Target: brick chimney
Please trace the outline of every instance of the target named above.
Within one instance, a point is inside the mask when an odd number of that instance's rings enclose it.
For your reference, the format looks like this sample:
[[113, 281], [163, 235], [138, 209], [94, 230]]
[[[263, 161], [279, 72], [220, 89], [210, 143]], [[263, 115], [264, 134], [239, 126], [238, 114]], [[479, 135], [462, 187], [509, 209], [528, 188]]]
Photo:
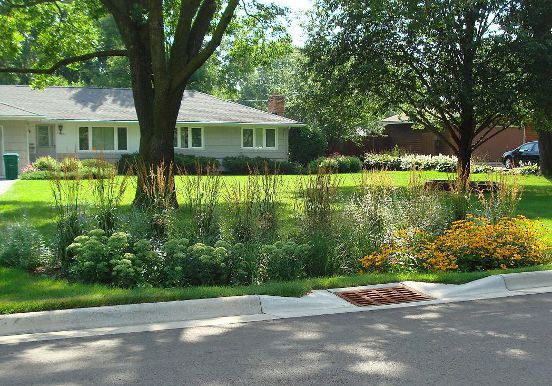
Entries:
[[285, 97], [282, 95], [273, 95], [269, 97], [268, 102], [268, 112], [274, 114], [278, 115], [283, 116], [285, 112]]

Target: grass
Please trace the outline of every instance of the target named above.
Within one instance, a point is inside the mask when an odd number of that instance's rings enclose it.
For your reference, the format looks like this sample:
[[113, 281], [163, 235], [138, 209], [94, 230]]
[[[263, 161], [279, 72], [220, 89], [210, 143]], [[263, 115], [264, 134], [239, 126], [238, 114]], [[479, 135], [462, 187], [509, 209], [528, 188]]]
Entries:
[[319, 278], [245, 286], [206, 286], [168, 289], [152, 288], [123, 289], [91, 284], [69, 283], [64, 280], [38, 276], [16, 269], [0, 268], [0, 314], [7, 314], [48, 310], [139, 303], [247, 295], [268, 295], [292, 297], [301, 296], [313, 290], [406, 281], [420, 281], [438, 283], [461, 284], [499, 273], [508, 273], [547, 270], [552, 269], [552, 264], [518, 269], [480, 272], [414, 273], [404, 273], [368, 274]]
[[[48, 181], [17, 181], [11, 189], [0, 197], [0, 221], [10, 221], [19, 220], [24, 216], [46, 236], [52, 236], [55, 231], [55, 213]], [[518, 180], [524, 191], [519, 207], [519, 213], [531, 218], [541, 220], [548, 231], [547, 239], [552, 242], [552, 205], [546, 205], [552, 198], [552, 181], [540, 176], [519, 176]], [[284, 176], [280, 200], [290, 207], [297, 185], [297, 180], [303, 176]], [[360, 182], [360, 174], [344, 174], [339, 176], [341, 191], [346, 194], [352, 191]], [[407, 186], [412, 172], [405, 171], [389, 172], [397, 186]], [[232, 185], [245, 180], [245, 176], [223, 176], [223, 190], [220, 197], [225, 197], [226, 190]], [[446, 173], [429, 171], [420, 173], [423, 180], [435, 179], [446, 179], [451, 176]], [[122, 205], [129, 206], [133, 197], [133, 190], [131, 186], [127, 191]], [[489, 179], [487, 175], [473, 175], [473, 178], [482, 180]], [[181, 181], [177, 177], [177, 186], [182, 187]]]
[[[282, 283], [269, 283], [257, 286], [244, 286], [196, 287], [172, 289], [151, 288], [123, 289], [104, 286], [79, 284], [26, 273], [19, 270], [0, 268], [0, 314], [81, 307], [204, 298], [253, 294], [261, 294], [283, 296], [300, 296], [314, 289], [332, 288], [393, 282], [408, 280], [460, 284], [498, 273], [515, 272], [519, 270], [460, 273], [456, 272], [428, 274], [370, 274], [301, 280]], [[45, 235], [51, 237], [55, 231], [55, 213], [48, 181], [17, 181], [8, 192], [0, 197], [0, 221], [9, 221], [20, 220], [24, 216]], [[517, 212], [531, 218], [541, 220], [547, 229], [547, 239], [552, 243], [552, 205], [547, 204], [552, 201], [552, 182], [544, 177], [530, 176], [520, 176], [518, 180], [523, 189], [523, 195]], [[284, 176], [280, 200], [285, 205], [292, 205], [292, 201], [299, 176]], [[359, 174], [346, 174], [340, 176], [342, 193], [348, 194], [360, 183]], [[388, 172], [397, 186], [407, 186], [411, 172]], [[223, 176], [224, 189], [246, 178], [241, 176]], [[445, 173], [431, 172], [422, 172], [422, 179], [445, 179], [449, 176]], [[132, 200], [132, 188], [125, 195], [124, 205], [129, 206]], [[552, 265], [525, 268], [524, 271], [552, 269]], [[475, 175], [473, 179], [487, 179], [487, 175]]]

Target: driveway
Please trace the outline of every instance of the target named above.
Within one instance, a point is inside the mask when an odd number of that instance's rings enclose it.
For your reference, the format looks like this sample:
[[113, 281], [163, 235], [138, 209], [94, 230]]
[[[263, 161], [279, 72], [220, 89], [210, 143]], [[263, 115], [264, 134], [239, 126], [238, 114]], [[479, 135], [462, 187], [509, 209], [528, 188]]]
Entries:
[[455, 385], [549, 385], [552, 378], [552, 333], [552, 293], [439, 305], [231, 325], [224, 327], [206, 327], [53, 341], [0, 346], [0, 385], [120, 385], [125, 384], [148, 385], [341, 385], [421, 385], [432, 384]]

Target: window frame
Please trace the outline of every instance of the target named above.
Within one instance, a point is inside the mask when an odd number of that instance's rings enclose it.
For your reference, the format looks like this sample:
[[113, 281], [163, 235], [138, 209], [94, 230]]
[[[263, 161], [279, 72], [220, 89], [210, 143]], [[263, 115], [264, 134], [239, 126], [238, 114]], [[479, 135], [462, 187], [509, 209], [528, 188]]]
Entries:
[[[97, 123], [99, 124], [94, 126], [90, 125], [86, 125], [78, 126], [76, 132], [77, 144], [78, 152], [83, 153], [129, 153], [129, 127], [124, 125], [101, 125], [101, 123]], [[93, 141], [93, 127], [105, 127], [113, 129], [114, 143], [114, 150], [94, 150], [92, 145]], [[88, 144], [88, 150], [80, 150], [80, 128], [87, 128]], [[126, 144], [127, 150], [118, 150], [119, 148], [118, 133], [120, 128], [126, 129]]]
[[[193, 125], [184, 125], [176, 127], [177, 139], [177, 146], [175, 146], [175, 149], [182, 150], [205, 150], [205, 132], [204, 128], [196, 125], [192, 126]], [[201, 147], [197, 147], [193, 146], [193, 137], [192, 135], [193, 129], [201, 129]], [[182, 147], [182, 130], [187, 128], [188, 147]]]
[[[277, 127], [267, 127], [250, 126], [246, 127], [241, 127], [241, 138], [240, 145], [241, 149], [245, 150], [260, 151], [264, 150], [269, 151], [273, 151], [278, 150], [279, 136], [279, 131]], [[244, 146], [244, 130], [252, 130], [253, 134], [253, 146], [249, 147]], [[275, 147], [267, 147], [267, 130], [274, 130], [274, 135]], [[257, 139], [257, 129], [262, 129], [263, 136], [262, 141], [262, 146], [255, 146]]]
[[[54, 129], [54, 125], [50, 124], [36, 124], [35, 128], [36, 132], [36, 147], [39, 148], [50, 148], [55, 147], [55, 142], [54, 135], [55, 137]], [[39, 144], [39, 128], [42, 127], [47, 127], [48, 129], [48, 146], [43, 146]]]

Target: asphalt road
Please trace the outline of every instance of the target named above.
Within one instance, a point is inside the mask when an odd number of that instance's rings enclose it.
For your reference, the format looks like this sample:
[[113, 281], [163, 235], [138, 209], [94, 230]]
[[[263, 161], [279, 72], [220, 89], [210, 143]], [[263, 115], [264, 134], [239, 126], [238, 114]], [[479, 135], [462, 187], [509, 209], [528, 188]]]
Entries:
[[544, 294], [431, 306], [261, 322], [222, 327], [208, 327], [54, 341], [0, 346], [0, 385], [253, 385], [428, 385], [552, 385], [552, 294]]

